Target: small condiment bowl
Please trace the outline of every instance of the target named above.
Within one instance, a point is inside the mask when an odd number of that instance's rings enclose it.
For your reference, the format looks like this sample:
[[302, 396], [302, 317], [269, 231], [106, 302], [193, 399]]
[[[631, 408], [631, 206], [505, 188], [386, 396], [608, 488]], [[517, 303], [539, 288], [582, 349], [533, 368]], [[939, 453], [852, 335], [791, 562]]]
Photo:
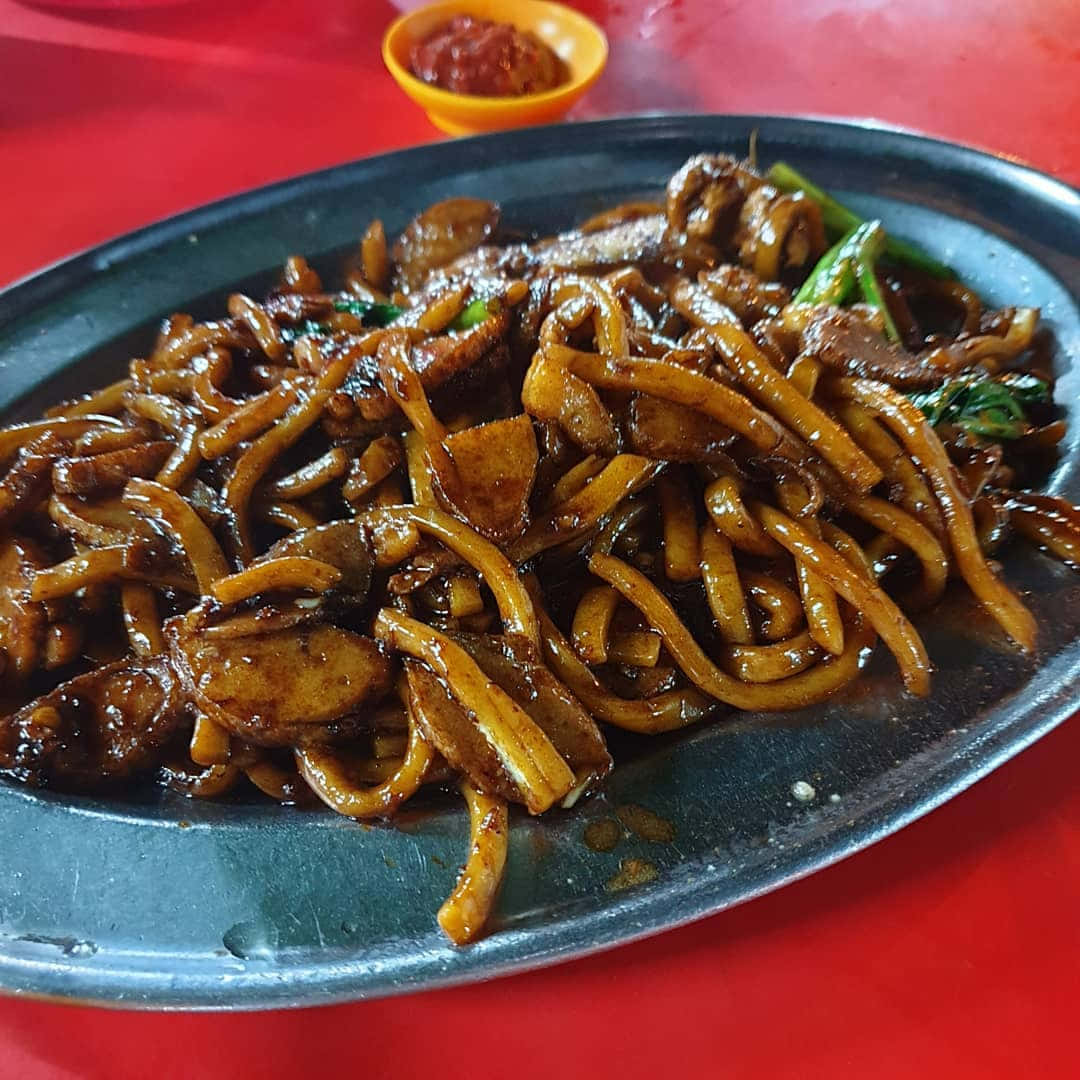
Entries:
[[[420, 105], [437, 127], [453, 136], [552, 122], [561, 118], [598, 78], [607, 62], [608, 47], [605, 35], [596, 23], [569, 7], [546, 0], [442, 0], [401, 15], [388, 29], [383, 39], [382, 56], [391, 75], [408, 96]], [[521, 31], [531, 31], [557, 54], [569, 72], [567, 81], [548, 91], [511, 97], [459, 94], [428, 84], [410, 73], [411, 46], [454, 17], [461, 14], [512, 24]]]

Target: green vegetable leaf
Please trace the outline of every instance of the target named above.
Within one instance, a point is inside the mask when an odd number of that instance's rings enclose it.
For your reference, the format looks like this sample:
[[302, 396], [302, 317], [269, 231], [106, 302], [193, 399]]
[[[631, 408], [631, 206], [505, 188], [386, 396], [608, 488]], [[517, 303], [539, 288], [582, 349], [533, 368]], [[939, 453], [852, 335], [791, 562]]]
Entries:
[[451, 330], [465, 330], [473, 327], [485, 321], [491, 313], [488, 307], [487, 302], [481, 299], [475, 299], [467, 305], [450, 325]]
[[983, 377], [955, 380], [931, 391], [908, 394], [934, 427], [944, 422], [959, 427], [973, 435], [997, 441], [1017, 439], [1029, 430], [1025, 406], [1050, 401], [1050, 388], [1046, 382], [1030, 374], [1010, 373], [992, 379]]
[[845, 302], [857, 288], [866, 303], [881, 313], [886, 335], [893, 342], [899, 341], [900, 337], [876, 278], [875, 264], [887, 244], [886, 234], [880, 222], [875, 220], [861, 223], [848, 231], [841, 240], [822, 256], [806, 281], [793, 298], [796, 303], [828, 304], [839, 305]]
[[[400, 316], [405, 310], [394, 305], [348, 299], [334, 301], [333, 306], [336, 311], [350, 313], [360, 318], [365, 326], [382, 327], [388, 325]], [[282, 340], [288, 343], [305, 336], [325, 337], [332, 332], [332, 328], [325, 324], [308, 319], [294, 325], [279, 328], [279, 333]]]
[[400, 316], [405, 310], [395, 305], [370, 302], [359, 300], [348, 299], [335, 301], [333, 306], [336, 311], [350, 313], [360, 318], [366, 326], [383, 327], [390, 324]]

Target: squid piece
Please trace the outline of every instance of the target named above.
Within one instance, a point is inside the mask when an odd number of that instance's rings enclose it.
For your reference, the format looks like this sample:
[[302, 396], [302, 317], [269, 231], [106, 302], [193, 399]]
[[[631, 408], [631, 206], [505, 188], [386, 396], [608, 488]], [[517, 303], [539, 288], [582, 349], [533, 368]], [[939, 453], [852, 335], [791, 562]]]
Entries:
[[811, 311], [801, 322], [801, 347], [804, 352], [819, 359], [826, 367], [847, 376], [878, 380], [908, 390], [933, 388], [955, 374], [986, 362], [1013, 359], [1031, 345], [1039, 310], [1030, 308], [1014, 309], [1005, 334], [962, 335], [954, 342], [913, 354], [900, 345], [890, 345], [880, 332], [855, 311], [823, 307]]
[[812, 265], [826, 250], [826, 239], [820, 206], [802, 192], [786, 194], [767, 184], [762, 184], [748, 196], [741, 209], [736, 237], [741, 262], [759, 277], [771, 281], [778, 280], [784, 270]]
[[46, 433], [37, 437], [24, 446], [0, 483], [0, 528], [8, 528], [30, 513], [48, 496], [50, 489], [50, 479], [54, 464], [69, 447], [67, 441], [50, 433]]
[[119, 431], [127, 426], [117, 418], [103, 415], [90, 414], [67, 417], [48, 418], [9, 426], [0, 431], [0, 462], [6, 462], [24, 446], [39, 436], [46, 435], [58, 438], [77, 437], [92, 431], [108, 428]]
[[746, 197], [763, 182], [747, 167], [728, 155], [718, 154], [700, 154], [690, 158], [669, 180], [666, 192], [666, 209], [667, 223], [672, 232], [725, 246], [730, 240]]
[[212, 590], [214, 583], [228, 575], [228, 564], [212, 532], [186, 500], [170, 488], [156, 482], [147, 480], [132, 480], [126, 487], [123, 498], [123, 504], [150, 520], [160, 523], [178, 543], [186, 556], [201, 592], [204, 596]]
[[700, 275], [699, 282], [712, 298], [732, 310], [747, 329], [762, 320], [775, 318], [791, 300], [791, 291], [780, 282], [764, 280], [754, 273], [739, 266], [725, 265]]
[[139, 536], [149, 540], [152, 536], [152, 529], [145, 520], [115, 497], [89, 503], [73, 497], [54, 495], [49, 499], [47, 508], [49, 517], [62, 532], [88, 547], [101, 547], [123, 545], [133, 537]]
[[151, 543], [136, 540], [122, 545], [90, 549], [35, 574], [29, 591], [30, 599], [41, 601], [57, 600], [93, 586], [134, 580], [196, 594], [199, 590], [193, 577], [183, 569], [176, 566], [161, 542]]

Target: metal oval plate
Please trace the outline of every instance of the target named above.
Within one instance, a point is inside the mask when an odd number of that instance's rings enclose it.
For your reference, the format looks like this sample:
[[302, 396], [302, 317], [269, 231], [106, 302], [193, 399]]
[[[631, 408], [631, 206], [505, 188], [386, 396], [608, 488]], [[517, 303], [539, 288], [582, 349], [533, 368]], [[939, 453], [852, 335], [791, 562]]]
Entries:
[[[539, 821], [515, 819], [508, 875], [491, 936], [467, 950], [445, 944], [433, 916], [453, 882], [466, 846], [466, 815], [450, 801], [406, 811], [397, 827], [363, 827], [323, 812], [189, 801], [164, 793], [121, 803], [59, 797], [0, 785], [0, 828], [5, 838], [0, 884], [0, 984], [10, 990], [138, 1006], [241, 1008], [334, 1002], [482, 978], [581, 955], [707, 915], [822, 868], [890, 833], [956, 794], [1070, 714], [1080, 681], [1080, 577], [1019, 546], [1005, 559], [1008, 578], [1026, 591], [1042, 625], [1039, 656], [1023, 660], [958, 589], [921, 627], [938, 667], [930, 700], [908, 699], [887, 656], [878, 656], [867, 678], [825, 706], [794, 715], [741, 719], [654, 741], [619, 740], [623, 763], [601, 796]], [[1075, 401], [1080, 350], [1080, 197], [1070, 187], [1009, 161], [904, 133], [836, 123], [756, 117], [657, 117], [560, 126], [439, 144], [369, 159], [251, 192], [163, 222], [59, 264], [0, 293], [0, 406], [13, 418], [115, 376], [148, 342], [156, 319], [176, 309], [208, 316], [220, 310], [222, 293], [240, 283], [262, 288], [290, 252], [326, 257], [352, 243], [374, 215], [393, 233], [421, 206], [456, 193], [496, 198], [513, 226], [554, 231], [619, 200], [654, 192], [687, 155], [707, 148], [743, 153], [754, 129], [761, 159], [787, 158], [864, 212], [943, 256], [992, 302], [1040, 305], [1056, 344], [1059, 402]], [[584, 827], [624, 804], [645, 806], [673, 824], [674, 840], [660, 845], [629, 836], [607, 855], [583, 844]], [[1073, 425], [1052, 487], [1080, 502], [1080, 425]], [[611, 887], [621, 860], [633, 856], [656, 868], [655, 880], [623, 890]]]

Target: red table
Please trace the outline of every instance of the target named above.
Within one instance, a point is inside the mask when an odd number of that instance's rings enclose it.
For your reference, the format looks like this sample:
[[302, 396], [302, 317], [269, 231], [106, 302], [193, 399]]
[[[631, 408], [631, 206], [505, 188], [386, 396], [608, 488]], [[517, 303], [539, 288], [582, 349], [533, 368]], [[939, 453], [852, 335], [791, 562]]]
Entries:
[[[1080, 725], [1056, 732], [969, 792], [892, 839], [807, 881], [699, 924], [584, 961], [484, 985], [316, 1011], [228, 1016], [138, 1015], [11, 1000], [0, 1002], [0, 1075], [35, 1080], [74, 1077], [290, 1077], [317, 1069], [371, 1076], [554, 1075], [844, 1077], [1075, 1075], [1072, 1029], [1080, 988], [1080, 791], [1076, 782]], [[361, 0], [209, 0], [125, 15], [0, 2], [0, 284], [72, 251], [194, 204], [290, 175], [438, 136], [421, 113], [402, 97], [382, 69], [376, 46], [394, 8]], [[775, 112], [872, 117], [1015, 155], [1075, 183], [1080, 182], [1080, 7], [1072, 0], [863, 1], [593, 0], [578, 5], [603, 23], [612, 41], [611, 64], [577, 116], [653, 110]]]

